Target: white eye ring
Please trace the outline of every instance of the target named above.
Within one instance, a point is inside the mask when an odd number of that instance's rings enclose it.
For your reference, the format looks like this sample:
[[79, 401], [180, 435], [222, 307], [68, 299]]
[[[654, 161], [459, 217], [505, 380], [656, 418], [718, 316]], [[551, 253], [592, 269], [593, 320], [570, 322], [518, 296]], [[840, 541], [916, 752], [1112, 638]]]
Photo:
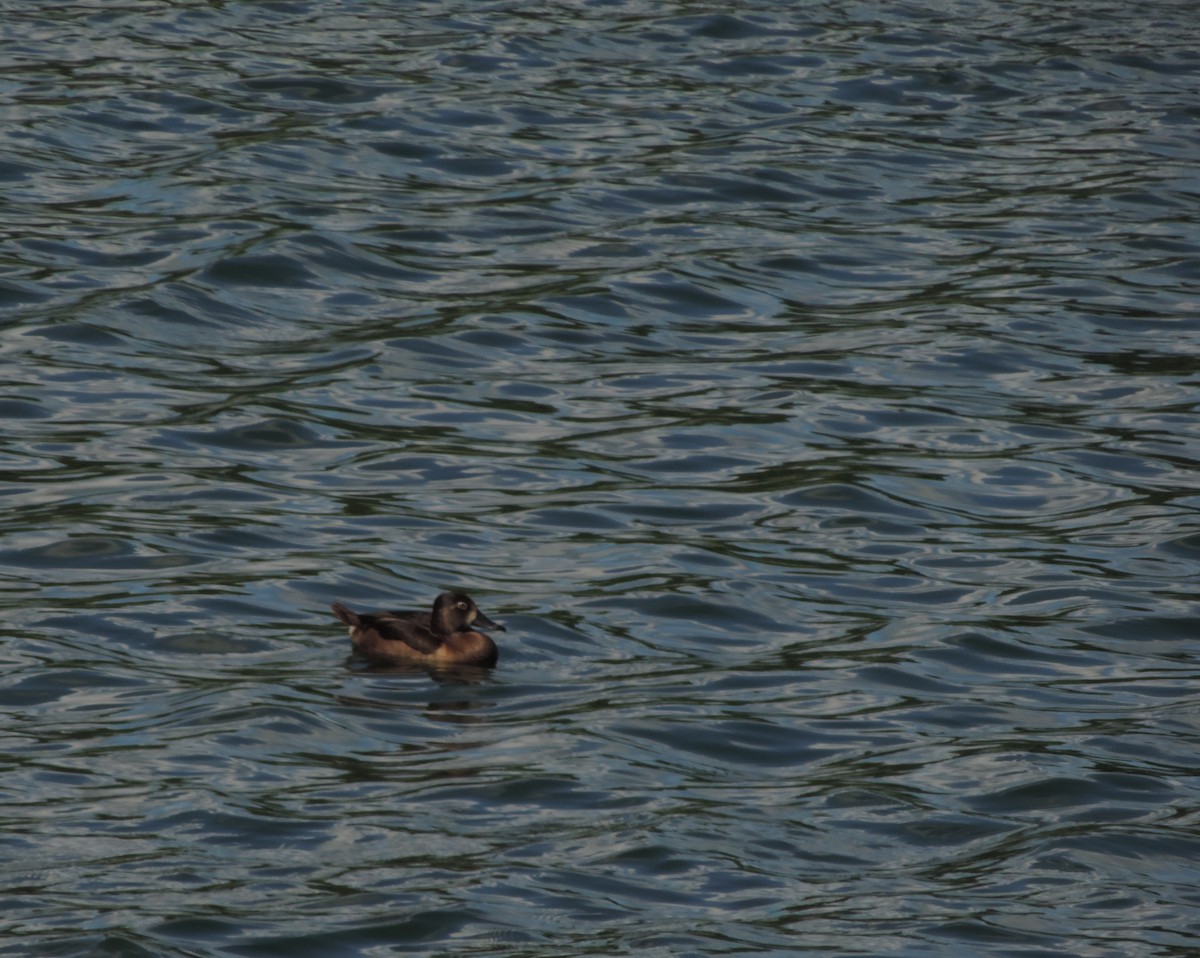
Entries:
[[457, 607], [459, 610], [466, 611], [468, 608], [468, 604], [461, 601], [457, 603]]

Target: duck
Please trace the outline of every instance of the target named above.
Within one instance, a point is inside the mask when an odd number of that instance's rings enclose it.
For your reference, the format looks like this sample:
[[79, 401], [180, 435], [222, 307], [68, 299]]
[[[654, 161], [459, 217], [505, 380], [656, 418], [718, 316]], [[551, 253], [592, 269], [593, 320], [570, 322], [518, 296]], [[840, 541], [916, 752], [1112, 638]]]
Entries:
[[500, 631], [507, 631], [504, 626], [491, 620], [481, 612], [473, 599], [461, 592], [444, 592], [436, 597], [429, 612], [403, 610], [372, 613], [356, 613], [338, 601], [331, 604], [332, 612], [347, 626], [354, 651], [368, 661], [380, 664], [410, 664], [435, 667], [458, 666], [463, 665], [493, 667], [498, 660], [498, 647], [488, 635], [475, 630], [474, 626]]

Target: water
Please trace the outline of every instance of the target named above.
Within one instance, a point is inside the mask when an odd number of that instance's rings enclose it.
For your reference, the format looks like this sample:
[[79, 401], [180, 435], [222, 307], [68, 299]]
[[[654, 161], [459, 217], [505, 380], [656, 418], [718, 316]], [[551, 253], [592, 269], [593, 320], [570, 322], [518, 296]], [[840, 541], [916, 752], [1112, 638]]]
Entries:
[[[1199, 33], [1191, 5], [900, 4], [364, 3], [0, 4], [3, 355], [0, 598], [4, 605], [0, 955], [58, 956], [625, 955], [1175, 956], [1200, 950], [1197, 616], [1200, 178]], [[495, 672], [453, 677], [363, 668], [327, 606], [413, 607], [449, 585], [467, 589], [508, 628]]]

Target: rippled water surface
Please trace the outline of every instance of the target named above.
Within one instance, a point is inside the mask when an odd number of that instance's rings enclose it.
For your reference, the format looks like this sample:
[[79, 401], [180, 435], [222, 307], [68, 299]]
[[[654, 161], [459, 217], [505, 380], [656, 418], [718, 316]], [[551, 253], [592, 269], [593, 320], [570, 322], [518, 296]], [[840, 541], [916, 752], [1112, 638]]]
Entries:
[[[1200, 400], [1200, 26], [1191, 3], [858, 3], [109, 2], [0, 3], [0, 397], [3, 829], [0, 956], [638, 955], [1185, 956], [1200, 950], [1200, 629], [1198, 623]], [[371, 669], [353, 660], [330, 600], [365, 608], [420, 606], [453, 585], [506, 625], [498, 669], [464, 676]]]

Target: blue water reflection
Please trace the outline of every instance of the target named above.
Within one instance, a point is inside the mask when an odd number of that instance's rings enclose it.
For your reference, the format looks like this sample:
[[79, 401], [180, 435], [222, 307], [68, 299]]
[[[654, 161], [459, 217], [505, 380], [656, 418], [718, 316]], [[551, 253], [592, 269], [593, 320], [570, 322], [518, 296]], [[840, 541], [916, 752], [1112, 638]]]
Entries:
[[[0, 154], [3, 353], [0, 597], [7, 609], [2, 716], [7, 883], [0, 955], [612, 954], [1181, 955], [1196, 950], [1197, 466], [1197, 29], [1190, 7], [967, 2], [926, 9], [756, 2], [735, 9], [593, 2], [523, 9], [463, 2], [34, 7], [0, 1], [8, 86]], [[327, 606], [417, 607], [445, 587], [465, 587], [506, 626], [498, 669], [468, 676], [363, 667]]]

